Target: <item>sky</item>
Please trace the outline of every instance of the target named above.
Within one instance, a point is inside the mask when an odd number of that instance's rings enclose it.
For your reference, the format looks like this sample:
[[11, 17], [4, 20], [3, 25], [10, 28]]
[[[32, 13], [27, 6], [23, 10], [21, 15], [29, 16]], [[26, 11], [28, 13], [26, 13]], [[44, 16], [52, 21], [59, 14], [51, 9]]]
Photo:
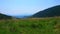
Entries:
[[0, 0], [0, 13], [2, 13], [8, 15], [14, 16], [21, 15], [30, 15], [34, 14], [39, 11], [41, 11], [48, 8], [53, 6], [60, 5], [60, 0]]

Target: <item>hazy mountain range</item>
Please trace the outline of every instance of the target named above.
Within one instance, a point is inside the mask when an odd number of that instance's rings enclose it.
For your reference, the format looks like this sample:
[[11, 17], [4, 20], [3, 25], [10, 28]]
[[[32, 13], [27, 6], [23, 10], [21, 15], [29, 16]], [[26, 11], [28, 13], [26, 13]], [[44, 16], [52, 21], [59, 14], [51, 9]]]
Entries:
[[[43, 17], [51, 17], [60, 16], [60, 5], [56, 5], [58, 6], [54, 6], [49, 8], [42, 11], [40, 11], [35, 14], [31, 16], [32, 15], [22, 16], [13, 16], [16, 18], [22, 18], [33, 17], [34, 19], [34, 17], [38, 18]], [[3, 14], [0, 13], [0, 19], [10, 19], [14, 17], [12, 16], [10, 16]]]

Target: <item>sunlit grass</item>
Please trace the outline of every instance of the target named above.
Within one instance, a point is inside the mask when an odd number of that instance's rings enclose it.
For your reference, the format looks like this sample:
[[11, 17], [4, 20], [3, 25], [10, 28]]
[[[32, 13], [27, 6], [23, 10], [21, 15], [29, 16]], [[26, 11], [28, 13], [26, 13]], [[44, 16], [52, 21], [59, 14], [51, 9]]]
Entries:
[[59, 34], [60, 32], [60, 18], [54, 17], [52, 18], [33, 18], [21, 19], [12, 19], [8, 20], [10, 19], [6, 20], [0, 20], [0, 34]]

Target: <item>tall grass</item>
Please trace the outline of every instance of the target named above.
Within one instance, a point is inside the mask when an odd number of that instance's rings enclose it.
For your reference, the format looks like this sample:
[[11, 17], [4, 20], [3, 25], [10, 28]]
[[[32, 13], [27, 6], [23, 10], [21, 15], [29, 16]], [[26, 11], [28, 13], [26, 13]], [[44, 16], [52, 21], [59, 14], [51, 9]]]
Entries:
[[4, 20], [0, 20], [0, 34], [60, 34], [60, 18], [29, 18], [27, 19], [16, 19]]

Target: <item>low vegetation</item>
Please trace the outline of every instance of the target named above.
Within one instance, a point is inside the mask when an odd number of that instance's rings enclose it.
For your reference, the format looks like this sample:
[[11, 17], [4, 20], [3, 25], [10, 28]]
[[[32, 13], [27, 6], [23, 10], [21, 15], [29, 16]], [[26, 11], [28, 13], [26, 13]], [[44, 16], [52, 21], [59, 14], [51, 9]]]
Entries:
[[22, 19], [12, 19], [4, 20], [0, 20], [0, 34], [60, 34], [60, 17], [52, 17], [50, 18], [34, 18]]

